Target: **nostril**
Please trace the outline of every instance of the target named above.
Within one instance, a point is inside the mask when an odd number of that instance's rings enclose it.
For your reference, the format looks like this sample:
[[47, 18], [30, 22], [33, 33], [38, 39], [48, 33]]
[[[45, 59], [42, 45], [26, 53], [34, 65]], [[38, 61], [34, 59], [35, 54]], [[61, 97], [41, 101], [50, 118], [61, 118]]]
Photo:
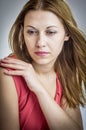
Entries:
[[41, 47], [45, 47], [45, 45], [38, 45], [40, 44], [36, 45], [36, 47], [41, 48]]

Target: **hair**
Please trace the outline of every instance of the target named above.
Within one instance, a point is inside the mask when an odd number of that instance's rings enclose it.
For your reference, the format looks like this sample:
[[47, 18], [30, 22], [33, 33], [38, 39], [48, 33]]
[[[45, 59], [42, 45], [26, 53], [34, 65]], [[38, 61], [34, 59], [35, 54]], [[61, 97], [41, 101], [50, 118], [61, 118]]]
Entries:
[[69, 105], [69, 107], [73, 107], [72, 108], [80, 105], [84, 106], [85, 102], [86, 104], [86, 99], [84, 93], [82, 85], [82, 81], [83, 82], [85, 90], [86, 90], [86, 40], [84, 36], [84, 33], [81, 32], [78, 27], [75, 20], [74, 19], [70, 9], [67, 3], [63, 0], [29, 0], [24, 6], [17, 18], [10, 31], [9, 38], [10, 44], [14, 54], [18, 57], [18, 58], [31, 63], [32, 60], [29, 54], [24, 41], [23, 31], [24, 21], [25, 16], [29, 11], [34, 10], [41, 10], [53, 12], [54, 14], [62, 20], [64, 27], [67, 32], [67, 33], [69, 36], [69, 40], [64, 42], [64, 44], [61, 52], [57, 58], [56, 62], [55, 63], [55, 71], [58, 73], [59, 79], [62, 85], [63, 90], [63, 94], [65, 97]]

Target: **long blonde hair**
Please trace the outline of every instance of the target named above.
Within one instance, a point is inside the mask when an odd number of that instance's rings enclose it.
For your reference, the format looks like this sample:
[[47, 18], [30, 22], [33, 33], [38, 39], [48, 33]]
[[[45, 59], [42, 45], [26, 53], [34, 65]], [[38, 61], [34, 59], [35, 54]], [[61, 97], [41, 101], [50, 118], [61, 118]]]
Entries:
[[25, 15], [31, 10], [41, 10], [50, 11], [52, 12], [59, 17], [62, 21], [65, 29], [69, 36], [70, 37], [68, 41], [64, 42], [63, 48], [57, 59], [55, 63], [55, 70], [58, 74], [59, 75], [59, 79], [61, 82], [63, 89], [63, 95], [65, 96], [68, 103], [70, 107], [75, 107], [78, 105], [84, 105], [86, 101], [86, 99], [83, 93], [82, 85], [82, 81], [83, 81], [85, 88], [86, 91], [86, 40], [83, 33], [78, 29], [76, 22], [74, 19], [70, 9], [67, 3], [63, 0], [31, 0], [26, 3], [21, 11], [12, 27], [10, 32], [9, 37], [10, 44], [14, 54], [18, 56], [17, 57], [27, 62], [31, 62], [32, 60], [29, 54], [25, 45], [23, 34], [23, 27]]

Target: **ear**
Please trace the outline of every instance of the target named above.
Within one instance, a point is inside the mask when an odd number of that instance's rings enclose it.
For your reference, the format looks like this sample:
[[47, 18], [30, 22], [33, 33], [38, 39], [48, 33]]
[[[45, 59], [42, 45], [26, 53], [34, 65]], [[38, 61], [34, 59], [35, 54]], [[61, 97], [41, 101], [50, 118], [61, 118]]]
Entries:
[[64, 40], [64, 41], [68, 41], [70, 37], [69, 34], [66, 34]]

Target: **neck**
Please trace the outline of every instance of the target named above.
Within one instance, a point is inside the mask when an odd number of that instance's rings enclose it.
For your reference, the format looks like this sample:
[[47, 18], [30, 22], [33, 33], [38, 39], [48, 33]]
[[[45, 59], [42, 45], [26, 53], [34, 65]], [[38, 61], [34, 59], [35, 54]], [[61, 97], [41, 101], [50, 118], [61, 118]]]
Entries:
[[42, 75], [46, 75], [49, 74], [47, 75], [54, 73], [55, 73], [54, 68], [54, 64], [50, 64], [44, 65], [33, 63], [33, 66], [37, 74]]

